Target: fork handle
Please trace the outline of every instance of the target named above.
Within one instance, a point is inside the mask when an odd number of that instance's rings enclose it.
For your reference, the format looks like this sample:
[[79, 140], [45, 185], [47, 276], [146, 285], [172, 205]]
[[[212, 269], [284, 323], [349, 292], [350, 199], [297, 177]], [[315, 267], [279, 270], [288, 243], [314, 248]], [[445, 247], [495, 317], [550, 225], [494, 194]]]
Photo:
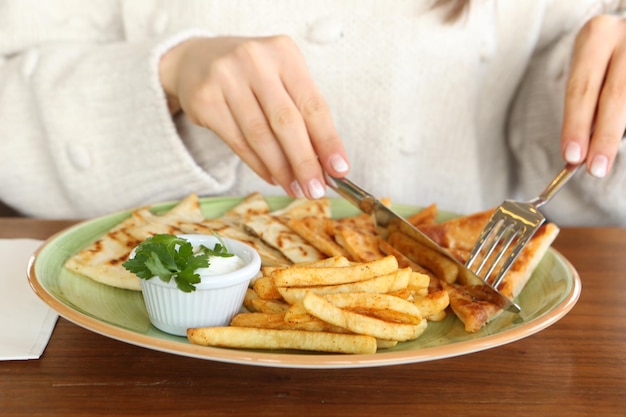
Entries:
[[544, 190], [539, 196], [529, 202], [537, 208], [542, 206], [551, 200], [554, 195], [560, 190], [562, 186], [566, 184], [569, 180], [577, 171], [582, 164], [575, 165], [571, 164], [567, 164], [557, 175], [553, 180]]

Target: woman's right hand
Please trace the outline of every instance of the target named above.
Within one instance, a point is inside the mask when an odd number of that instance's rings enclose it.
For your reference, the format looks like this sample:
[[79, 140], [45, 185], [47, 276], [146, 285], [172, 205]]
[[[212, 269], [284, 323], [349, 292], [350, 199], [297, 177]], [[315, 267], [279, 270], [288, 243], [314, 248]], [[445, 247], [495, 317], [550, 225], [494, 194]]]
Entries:
[[316, 86], [307, 68], [304, 58], [296, 44], [286, 35], [260, 38], [219, 37], [215, 38], [192, 38], [168, 51], [161, 60], [159, 74], [171, 111], [182, 110], [191, 121], [216, 133], [261, 177], [270, 183], [281, 185], [291, 197], [321, 198], [325, 192], [324, 170], [334, 176], [341, 177], [347, 174], [349, 167], [344, 147], [335, 128], [329, 108]]
[[564, 159], [569, 163], [578, 164], [586, 160], [587, 170], [596, 177], [605, 177], [609, 173], [614, 162], [626, 128], [626, 18], [610, 15], [600, 15], [591, 19], [583, 26], [576, 39], [571, 68], [566, 91], [564, 117], [561, 138]]

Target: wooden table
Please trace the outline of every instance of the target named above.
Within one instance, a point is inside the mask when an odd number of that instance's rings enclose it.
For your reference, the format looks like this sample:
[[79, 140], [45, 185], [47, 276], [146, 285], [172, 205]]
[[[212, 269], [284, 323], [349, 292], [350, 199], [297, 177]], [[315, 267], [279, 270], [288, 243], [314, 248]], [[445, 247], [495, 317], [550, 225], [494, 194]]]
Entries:
[[[235, 365], [182, 357], [145, 349], [107, 338], [83, 329], [63, 319], [59, 320], [46, 351], [40, 360], [0, 362], [0, 415], [9, 417], [50, 415], [69, 416], [103, 415], [162, 416], [390, 416], [569, 416], [626, 416], [626, 228], [564, 228], [554, 245], [578, 270], [583, 282], [582, 296], [574, 309], [558, 323], [537, 334], [512, 344], [465, 356], [424, 363], [376, 368], [327, 370], [287, 369]], [[0, 218], [0, 238], [21, 237], [45, 238], [71, 222]]]

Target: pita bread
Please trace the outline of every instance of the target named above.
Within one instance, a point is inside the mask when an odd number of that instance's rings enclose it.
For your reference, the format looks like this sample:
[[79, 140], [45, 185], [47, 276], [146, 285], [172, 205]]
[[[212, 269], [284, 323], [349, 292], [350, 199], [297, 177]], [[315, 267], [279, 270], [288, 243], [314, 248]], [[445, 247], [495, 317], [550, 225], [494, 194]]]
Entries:
[[294, 263], [313, 261], [324, 259], [326, 256], [312, 245], [304, 240], [296, 233], [274, 216], [270, 214], [261, 214], [248, 217], [245, 221], [245, 226], [246, 230], [263, 240], [265, 243], [278, 250], [288, 259]]
[[288, 227], [321, 252], [328, 257], [343, 256], [347, 257], [348, 253], [341, 246], [337, 244], [333, 238], [325, 233], [324, 220], [317, 217], [306, 217], [302, 219], [294, 218], [285, 218], [281, 219]]
[[311, 216], [323, 218], [331, 218], [330, 200], [328, 198], [324, 198], [313, 200], [303, 199], [295, 199], [283, 209], [272, 212], [273, 216], [290, 219], [288, 218], [302, 219], [306, 217], [311, 217]]
[[498, 288], [502, 294], [512, 299], [518, 296], [526, 285], [532, 274], [556, 238], [560, 230], [554, 223], [546, 223], [538, 230], [518, 257]]
[[180, 225], [183, 233], [196, 234], [211, 234], [214, 232], [221, 236], [237, 240], [250, 246], [258, 252], [262, 260], [262, 265], [267, 266], [287, 266], [292, 263], [279, 251], [266, 244], [259, 238], [248, 233], [240, 227], [221, 219], [210, 219], [197, 223]]
[[327, 222], [328, 234], [334, 235], [339, 228], [344, 227], [350, 228], [357, 231], [375, 236], [377, 235], [376, 225], [371, 215], [365, 214], [359, 214], [359, 215], [332, 220]]
[[127, 271], [121, 264], [126, 261], [130, 251], [142, 241], [133, 237], [127, 230], [134, 227], [138, 224], [139, 217], [133, 215], [105, 235], [66, 261], [65, 267], [74, 272], [92, 279], [98, 282], [115, 287], [140, 291], [139, 278]]
[[110, 231], [87, 247], [68, 259], [65, 265], [69, 270], [98, 282], [115, 287], [140, 291], [139, 278], [125, 269], [121, 264], [127, 260], [133, 248], [148, 237], [160, 233], [176, 234], [181, 232], [181, 225], [187, 222], [197, 220], [204, 217], [201, 212], [197, 196], [193, 193], [181, 201], [173, 208], [162, 215], [155, 215], [146, 208], [136, 210], [126, 219]]
[[498, 301], [492, 297], [492, 292], [485, 291], [486, 287], [481, 285], [477, 286], [463, 286], [442, 282], [442, 286], [449, 296], [449, 304], [454, 313], [464, 324], [465, 330], [469, 332], [475, 332], [482, 328], [484, 325], [499, 315], [503, 310], [503, 306], [498, 304]]
[[262, 214], [266, 214], [270, 212], [269, 206], [266, 201], [260, 193], [257, 192], [250, 194], [234, 207], [227, 211], [222, 218], [231, 220], [230, 219], [238, 221], [245, 219], [251, 216]]
[[[449, 294], [451, 307], [455, 313], [465, 324], [466, 330], [470, 332], [476, 331], [501, 313], [503, 307], [499, 300], [493, 298], [493, 294], [480, 285], [476, 285], [465, 278], [463, 274], [459, 274], [457, 284], [442, 282], [443, 287]], [[499, 292], [510, 299], [515, 299], [521, 292], [526, 285], [532, 274], [558, 234], [559, 229], [554, 223], [546, 223], [536, 232], [510, 269], [498, 287]], [[490, 210], [461, 217], [436, 225], [430, 225], [420, 229], [427, 231], [431, 238], [435, 237], [441, 245], [456, 255], [462, 263], [466, 261], [471, 249], [487, 221], [494, 210]]]
[[441, 246], [450, 250], [465, 252], [469, 253], [473, 247], [481, 232], [494, 211], [492, 208], [491, 210], [484, 211], [465, 216], [458, 217], [444, 222], [418, 225], [418, 228], [425, 234]]
[[362, 262], [370, 262], [384, 257], [385, 255], [380, 249], [378, 241], [378, 237], [367, 232], [363, 232], [358, 229], [338, 224], [334, 229], [334, 238], [339, 245], [343, 247], [353, 261]]
[[427, 225], [435, 224], [437, 217], [438, 213], [438, 209], [436, 204], [431, 204], [420, 211], [406, 218], [409, 223], [417, 227]]

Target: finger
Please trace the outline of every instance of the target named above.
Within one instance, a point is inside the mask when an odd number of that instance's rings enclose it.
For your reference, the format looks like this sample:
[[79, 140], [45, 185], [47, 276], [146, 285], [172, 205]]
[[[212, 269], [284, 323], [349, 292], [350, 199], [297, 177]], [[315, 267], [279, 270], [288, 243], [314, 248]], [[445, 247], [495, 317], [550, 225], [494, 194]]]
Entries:
[[302, 64], [301, 58], [297, 49], [289, 38], [283, 37], [273, 37], [265, 40], [265, 48], [261, 50], [250, 50], [252, 69], [248, 74], [252, 89], [264, 114], [268, 124], [285, 156], [293, 176], [293, 188], [301, 190], [309, 198], [321, 198], [325, 193], [322, 167], [314, 148], [302, 115], [287, 90], [281, 77], [283, 67], [290, 67], [297, 71], [306, 71]]
[[[620, 46], [615, 49], [611, 59], [606, 77], [600, 95], [594, 131], [590, 143], [587, 160], [587, 166], [590, 173], [595, 176], [601, 178], [607, 175], [613, 164], [618, 148], [623, 136], [626, 123], [626, 46]], [[626, 31], [623, 24], [621, 39], [626, 39]]]
[[[286, 159], [271, 132], [255, 98], [251, 91], [246, 72], [245, 55], [243, 63], [241, 51], [246, 52], [240, 39], [234, 38], [225, 43], [227, 47], [223, 55], [213, 56], [209, 67], [201, 67], [199, 71], [188, 71], [179, 77], [185, 82], [180, 83], [178, 94], [185, 112], [191, 121], [214, 131], [259, 175], [270, 183], [275, 184], [274, 177], [281, 178], [281, 184], [292, 196], [294, 192], [289, 189], [290, 179], [294, 177], [287, 164]], [[287, 166], [286, 174], [278, 175], [281, 166]]]
[[185, 113], [191, 122], [211, 130], [215, 133], [248, 165], [262, 178], [268, 182], [273, 183], [272, 177], [270, 172], [251, 147], [247, 143], [244, 136], [235, 120], [223, 94], [221, 90], [215, 86], [211, 85], [207, 85], [202, 88], [196, 89], [195, 96], [189, 109], [185, 109]]
[[314, 82], [306, 67], [288, 66], [286, 71], [282, 75], [284, 85], [303, 118], [306, 127], [314, 150], [324, 170], [334, 176], [342, 177], [348, 173], [349, 168], [348, 159], [343, 144], [335, 127], [329, 107]]
[[322, 168], [312, 144], [305, 124], [301, 114], [295, 105], [290, 96], [285, 90], [281, 82], [265, 83], [258, 89], [262, 91], [259, 100], [269, 121], [272, 130], [276, 136], [283, 151], [288, 159], [294, 178], [308, 198], [321, 198], [324, 194], [324, 188], [322, 180]]
[[300, 197], [304, 195], [298, 183], [294, 181], [294, 177], [288, 158], [270, 125], [263, 110], [246, 77], [233, 77], [230, 83], [222, 80], [222, 86], [225, 91], [225, 99], [233, 119], [241, 133], [241, 139], [231, 144], [236, 153], [243, 156], [248, 148], [256, 157], [249, 160], [255, 164], [250, 166], [257, 172], [268, 171], [271, 178], [270, 182], [280, 184], [291, 197]]
[[613, 42], [608, 41], [605, 36], [607, 22], [603, 19], [596, 18], [589, 21], [581, 31], [576, 40], [571, 67], [571, 72], [567, 82], [561, 142], [565, 160], [570, 163], [580, 163], [586, 158], [595, 114], [600, 93], [608, 64], [611, 58], [613, 47]]
[[275, 184], [274, 180], [270, 171], [263, 161], [249, 145], [234, 118], [231, 110], [227, 104], [225, 99], [221, 95], [222, 99], [220, 103], [215, 103], [204, 112], [206, 119], [202, 124], [217, 134], [241, 159], [245, 163], [260, 177], [271, 184]]
[[240, 147], [235, 149], [236, 153], [244, 152], [246, 148], [251, 149], [261, 163], [270, 174], [274, 181], [282, 186], [290, 195], [300, 197], [298, 188], [293, 187], [294, 176], [288, 158], [275, 135], [264, 113], [250, 87], [230, 92], [227, 96], [227, 102], [234, 119], [242, 134], [243, 143], [239, 143]]
[[191, 122], [215, 132], [255, 173], [268, 182], [274, 184], [271, 172], [264, 163], [246, 141], [245, 137], [233, 115], [224, 93], [224, 88], [228, 89], [228, 85], [237, 84], [231, 76], [234, 72], [227, 71], [221, 71], [229, 76], [216, 76], [217, 82], [210, 81], [199, 84], [193, 84], [194, 88], [183, 93], [183, 110]]

